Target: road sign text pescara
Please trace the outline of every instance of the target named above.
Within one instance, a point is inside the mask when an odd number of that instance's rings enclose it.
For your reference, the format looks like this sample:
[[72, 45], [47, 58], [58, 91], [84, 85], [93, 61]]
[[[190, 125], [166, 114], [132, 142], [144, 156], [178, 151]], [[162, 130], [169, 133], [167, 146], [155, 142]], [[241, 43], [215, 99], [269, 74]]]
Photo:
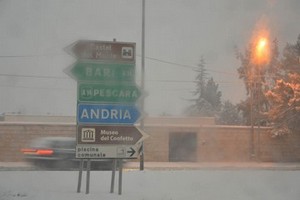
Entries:
[[78, 101], [81, 102], [86, 101], [90, 102], [94, 102], [119, 103], [132, 103], [136, 102], [141, 95], [141, 93], [138, 87], [134, 85], [127, 85], [113, 84], [95, 83], [79, 82], [77, 95], [78, 93]]

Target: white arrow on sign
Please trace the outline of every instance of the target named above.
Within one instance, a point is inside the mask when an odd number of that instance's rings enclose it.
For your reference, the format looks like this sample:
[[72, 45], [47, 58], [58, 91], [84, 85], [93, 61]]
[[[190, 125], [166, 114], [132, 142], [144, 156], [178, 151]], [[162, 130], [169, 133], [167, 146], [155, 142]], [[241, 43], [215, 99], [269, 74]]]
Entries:
[[141, 146], [141, 143], [139, 143], [135, 145], [100, 145], [102, 146], [96, 145], [92, 145], [78, 144], [76, 147], [76, 158], [81, 159], [106, 159], [115, 158], [124, 159], [137, 158], [139, 155], [139, 150]]

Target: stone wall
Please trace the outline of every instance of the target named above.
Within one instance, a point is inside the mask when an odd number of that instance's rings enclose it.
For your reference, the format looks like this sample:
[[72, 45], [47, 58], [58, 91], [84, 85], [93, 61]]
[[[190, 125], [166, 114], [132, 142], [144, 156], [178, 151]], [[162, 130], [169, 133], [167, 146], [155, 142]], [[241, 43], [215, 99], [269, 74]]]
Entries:
[[[233, 161], [242, 162], [251, 161], [274, 162], [296, 162], [300, 161], [300, 135], [295, 135], [297, 134], [277, 138], [273, 138], [270, 132], [271, 128], [254, 128], [253, 137], [252, 136], [250, 127], [242, 126], [163, 126], [146, 126], [145, 130], [150, 136], [145, 142], [145, 160], [152, 161], [168, 161], [171, 153], [169, 143], [172, 133], [179, 133], [183, 134], [188, 133], [196, 133], [196, 155], [195, 161], [206, 162], [220, 162]], [[178, 141], [179, 143], [183, 143], [183, 141]]]
[[[220, 162], [227, 161], [248, 161], [253, 160], [283, 162], [300, 161], [300, 135], [291, 135], [278, 138], [272, 138], [270, 132], [270, 128], [255, 128], [253, 136], [253, 152], [251, 148], [251, 132], [249, 127], [204, 125], [191, 125], [187, 126], [181, 125], [145, 125], [145, 131], [150, 136], [144, 141], [145, 161], [160, 161], [162, 162], [170, 160], [170, 155], [180, 151], [181, 161], [196, 161], [209, 162], [216, 161]], [[23, 159], [20, 149], [25, 147], [33, 139], [38, 137], [53, 136], [76, 136], [76, 125], [72, 123], [56, 124], [58, 123], [31, 123], [9, 122], [0, 122], [0, 162], [17, 161], [22, 161]], [[193, 141], [187, 136], [188, 145], [184, 146], [184, 141], [177, 136], [187, 134], [187, 133], [195, 135]], [[178, 147], [175, 152], [172, 152], [171, 141], [175, 142], [178, 137]], [[196, 149], [191, 149], [189, 145], [194, 145]]]
[[41, 123], [42, 124], [36, 123], [10, 123], [2, 122], [0, 125], [0, 161], [22, 161], [23, 159], [22, 154], [20, 150], [26, 147], [27, 145], [32, 139], [40, 137], [53, 136], [75, 136], [76, 129], [74, 124], [55, 124], [47, 123], [49, 124]]

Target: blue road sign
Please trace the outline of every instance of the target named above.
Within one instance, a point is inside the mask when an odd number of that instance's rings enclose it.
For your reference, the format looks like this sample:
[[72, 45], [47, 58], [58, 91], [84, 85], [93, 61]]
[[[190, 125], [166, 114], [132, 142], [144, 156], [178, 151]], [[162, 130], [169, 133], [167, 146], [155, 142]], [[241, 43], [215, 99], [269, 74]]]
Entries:
[[129, 105], [109, 104], [78, 104], [77, 115], [77, 122], [81, 124], [134, 124], [139, 119], [141, 114], [140, 112], [135, 105]]

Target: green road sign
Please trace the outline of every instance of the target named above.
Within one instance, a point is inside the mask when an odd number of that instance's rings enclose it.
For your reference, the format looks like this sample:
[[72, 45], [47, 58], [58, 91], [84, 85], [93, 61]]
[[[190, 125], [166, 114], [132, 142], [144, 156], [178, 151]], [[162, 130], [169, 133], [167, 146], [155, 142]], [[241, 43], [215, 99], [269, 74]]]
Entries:
[[64, 72], [76, 80], [87, 81], [134, 81], [135, 79], [135, 65], [133, 64], [129, 64], [107, 63], [102, 63], [83, 61], [78, 61], [80, 62], [76, 62], [73, 66], [67, 68]]
[[103, 102], [112, 103], [135, 103], [141, 95], [141, 92], [139, 88], [135, 85], [127, 85], [113, 84], [97, 83], [83, 82], [79, 82], [78, 85], [78, 101], [81, 102], [98, 102], [105, 103]]

